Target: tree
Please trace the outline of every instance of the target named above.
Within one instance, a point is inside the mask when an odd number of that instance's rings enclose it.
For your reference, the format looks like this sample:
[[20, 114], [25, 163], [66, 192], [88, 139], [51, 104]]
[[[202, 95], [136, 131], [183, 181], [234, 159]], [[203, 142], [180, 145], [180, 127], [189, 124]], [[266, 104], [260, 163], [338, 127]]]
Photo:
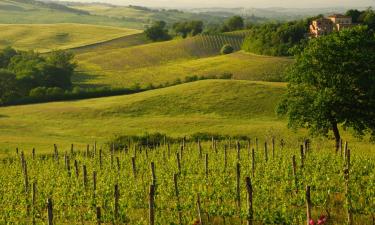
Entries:
[[295, 62], [287, 75], [288, 85], [287, 92], [285, 97], [278, 107], [278, 114], [287, 115], [289, 122], [289, 126], [295, 128], [299, 127], [308, 128], [311, 133], [319, 134], [327, 136], [331, 130], [334, 136], [337, 150], [340, 142], [340, 136], [339, 127], [350, 128], [354, 130], [358, 135], [362, 135], [369, 131], [374, 136], [375, 130], [375, 38], [372, 32], [369, 31], [367, 27], [359, 26], [354, 28], [336, 32], [330, 35], [311, 40], [307, 45], [305, 49], [297, 53], [295, 57]]
[[11, 98], [17, 95], [17, 86], [16, 75], [13, 73], [9, 71], [2, 69], [0, 69], [0, 104], [4, 104], [5, 103]]
[[223, 32], [226, 32], [240, 30], [244, 29], [244, 25], [245, 26], [243, 18], [239, 16], [233, 16], [227, 21], [222, 29]]
[[0, 51], [0, 68], [7, 68], [10, 61], [13, 56], [17, 55], [17, 54], [16, 50], [10, 47], [6, 47]]
[[221, 50], [221, 54], [225, 55], [226, 54], [230, 54], [234, 52], [234, 48], [229, 44], [225, 44], [222, 48]]
[[360, 22], [359, 19], [362, 13], [362, 12], [356, 9], [352, 9], [348, 10], [345, 14], [347, 16], [353, 17], [352, 18], [352, 20], [355, 24], [356, 23]]
[[190, 34], [191, 36], [195, 36], [203, 32], [203, 22], [201, 21], [191, 21], [189, 22], [178, 22], [173, 25], [173, 29], [176, 33], [176, 34], [180, 35], [184, 38], [185, 38]]
[[148, 38], [153, 41], [161, 41], [168, 40], [171, 38], [169, 34], [168, 33], [168, 29], [166, 29], [166, 23], [163, 21], [155, 21], [153, 25], [145, 30], [145, 33]]

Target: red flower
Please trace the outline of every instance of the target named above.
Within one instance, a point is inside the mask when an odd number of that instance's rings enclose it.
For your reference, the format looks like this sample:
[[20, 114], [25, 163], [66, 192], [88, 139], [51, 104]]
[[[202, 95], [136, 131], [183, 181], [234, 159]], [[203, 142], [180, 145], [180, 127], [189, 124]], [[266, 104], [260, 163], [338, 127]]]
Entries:
[[309, 225], [315, 225], [315, 222], [312, 218], [311, 220], [310, 218]]
[[321, 215], [319, 219], [318, 220], [317, 224], [320, 225], [326, 224], [325, 223], [327, 219], [328, 218], [324, 215]]

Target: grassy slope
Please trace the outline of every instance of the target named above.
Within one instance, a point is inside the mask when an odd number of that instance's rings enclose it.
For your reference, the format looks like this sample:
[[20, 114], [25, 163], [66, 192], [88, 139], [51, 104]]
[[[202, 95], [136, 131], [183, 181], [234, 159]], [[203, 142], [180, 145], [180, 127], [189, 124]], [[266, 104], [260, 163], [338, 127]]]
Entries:
[[185, 12], [173, 10], [153, 10], [123, 6], [117, 6], [102, 4], [92, 3], [94, 4], [81, 4], [76, 5], [72, 4], [70, 7], [77, 9], [82, 10], [89, 12], [94, 15], [106, 16], [114, 18], [119, 18], [133, 20], [145, 24], [149, 24], [153, 21], [161, 20], [165, 21], [169, 24], [173, 24], [175, 22], [186, 20], [193, 20], [191, 19], [202, 20], [208, 22], [220, 23], [225, 19], [222, 15], [218, 16], [196, 13]]
[[264, 135], [280, 131], [285, 133], [285, 123], [276, 118], [274, 112], [275, 105], [284, 91], [285, 84], [279, 83], [240, 81], [206, 80], [132, 95], [102, 98], [69, 102], [60, 102], [0, 108], [0, 149], [4, 151], [18, 147], [29, 149], [34, 146], [43, 151], [49, 149], [54, 142], [66, 146], [72, 143], [83, 144], [97, 140], [101, 143], [114, 134], [139, 134], [147, 131], [151, 132], [158, 131], [177, 136], [202, 131], [229, 134], [253, 134]]
[[134, 34], [141, 32], [140, 30], [110, 27], [106, 26], [101, 26], [77, 24], [26, 24], [18, 25], [14, 24], [10, 25], [4, 24], [0, 24], [0, 30], [3, 30], [0, 34], [0, 48], [7, 46], [11, 46], [18, 49], [25, 50], [35, 50], [43, 52], [53, 49], [65, 49], [88, 45], [95, 43], [102, 42], [121, 37]]
[[42, 24], [49, 23], [47, 24], [62, 23], [78, 23], [99, 25], [103, 25], [123, 27], [138, 29], [143, 29], [143, 24], [139, 22], [132, 20], [122, 19], [116, 18], [112, 18], [105, 16], [91, 15], [79, 13], [73, 11], [69, 11], [50, 8], [42, 3], [36, 3], [28, 2], [17, 0], [2, 0], [0, 3], [0, 23], [11, 24]]
[[75, 78], [75, 82], [84, 85], [101, 85], [121, 87], [128, 87], [136, 83], [143, 85], [151, 84], [162, 84], [167, 82], [171, 83], [178, 78], [182, 79], [187, 76], [198, 75], [196, 76], [219, 75], [226, 73], [232, 73], [235, 79], [260, 80], [272, 81], [279, 80], [283, 70], [291, 61], [290, 59], [282, 58], [258, 56], [241, 52], [230, 55], [222, 56], [219, 55], [220, 49], [224, 43], [230, 43], [235, 47], [236, 51], [240, 49], [243, 38], [242, 33], [216, 36], [201, 36], [180, 40], [174, 40], [166, 42], [154, 43], [127, 48], [117, 48], [109, 47], [107, 50], [105, 45], [102, 49], [92, 49], [91, 51], [75, 56], [80, 66], [80, 70], [85, 72], [84, 74]]

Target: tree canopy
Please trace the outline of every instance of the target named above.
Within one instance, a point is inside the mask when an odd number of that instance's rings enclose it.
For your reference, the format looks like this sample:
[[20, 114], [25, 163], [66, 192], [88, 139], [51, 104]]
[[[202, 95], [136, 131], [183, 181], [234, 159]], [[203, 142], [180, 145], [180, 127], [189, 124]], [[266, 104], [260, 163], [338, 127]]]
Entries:
[[222, 32], [228, 32], [233, 31], [240, 30], [244, 29], [245, 25], [244, 20], [242, 17], [238, 16], [234, 16], [227, 20], [222, 29]]
[[192, 21], [178, 22], [173, 25], [173, 29], [176, 33], [176, 34], [180, 35], [184, 38], [186, 38], [188, 35], [195, 36], [203, 32], [203, 22], [201, 21], [196, 21], [194, 20]]
[[166, 23], [163, 21], [157, 21], [153, 23], [153, 25], [145, 30], [145, 33], [148, 38], [153, 41], [163, 41], [171, 39], [171, 38], [166, 27]]
[[58, 51], [52, 52], [45, 56], [39, 54], [31, 51], [28, 52], [18, 51], [8, 47], [0, 51], [0, 103], [2, 104], [14, 97], [18, 97], [29, 96], [31, 90], [39, 87], [50, 88], [59, 88], [65, 90], [70, 89], [72, 85], [71, 79], [74, 73], [76, 66], [73, 62], [73, 54], [62, 51]]
[[362, 26], [358, 26], [354, 28], [332, 33], [332, 34], [311, 40], [305, 48], [296, 53], [294, 64], [287, 74], [287, 79], [289, 83], [286, 96], [280, 104], [277, 113], [287, 115], [289, 122], [289, 126], [294, 128], [301, 127], [308, 128], [312, 133], [324, 135], [328, 135], [332, 131], [336, 141], [336, 148], [338, 148], [340, 140], [340, 134], [339, 129], [341, 124], [344, 128], [350, 128], [360, 136], [368, 132], [375, 134], [375, 35], [366, 27]]

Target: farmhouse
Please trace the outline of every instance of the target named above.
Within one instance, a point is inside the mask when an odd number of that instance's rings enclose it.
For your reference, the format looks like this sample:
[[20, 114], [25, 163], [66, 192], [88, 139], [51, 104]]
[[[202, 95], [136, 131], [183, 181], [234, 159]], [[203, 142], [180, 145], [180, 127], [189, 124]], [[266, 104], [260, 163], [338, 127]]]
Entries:
[[340, 30], [354, 26], [352, 22], [352, 18], [349, 16], [347, 16], [339, 14], [336, 14], [329, 16], [326, 18], [320, 18], [313, 21], [312, 22], [310, 26], [310, 33], [311, 37], [318, 37], [320, 36], [329, 34], [335, 31], [340, 31]]

